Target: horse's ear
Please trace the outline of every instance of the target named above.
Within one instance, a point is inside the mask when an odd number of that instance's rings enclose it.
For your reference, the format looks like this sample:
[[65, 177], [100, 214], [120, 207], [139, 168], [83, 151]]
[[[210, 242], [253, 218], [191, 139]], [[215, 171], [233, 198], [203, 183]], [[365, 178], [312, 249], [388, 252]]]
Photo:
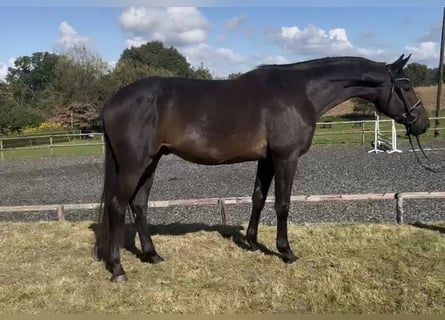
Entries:
[[403, 66], [405, 66], [409, 60], [412, 54], [411, 53], [404, 59], [403, 60]]
[[389, 66], [391, 70], [394, 74], [398, 74], [402, 71], [406, 64], [409, 60], [411, 56], [411, 54], [409, 54], [405, 59], [404, 54], [402, 54], [396, 61], [389, 65]]

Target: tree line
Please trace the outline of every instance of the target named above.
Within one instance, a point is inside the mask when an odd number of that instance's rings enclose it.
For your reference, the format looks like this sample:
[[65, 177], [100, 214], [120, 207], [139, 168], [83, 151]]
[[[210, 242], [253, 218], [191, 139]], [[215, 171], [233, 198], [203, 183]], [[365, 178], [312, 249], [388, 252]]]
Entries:
[[184, 57], [175, 48], [164, 46], [162, 42], [154, 41], [137, 48], [124, 49], [114, 68], [96, 53], [83, 46], [76, 46], [59, 54], [44, 52], [36, 52], [28, 56], [23, 56], [16, 59], [13, 66], [9, 68], [5, 81], [0, 81], [0, 134], [16, 133], [27, 127], [35, 127], [45, 121], [57, 123], [68, 128], [72, 123], [76, 129], [97, 129], [98, 125], [97, 120], [98, 112], [107, 99], [120, 88], [141, 78], [152, 75], [165, 76], [174, 76], [201, 79], [212, 79], [212, 75], [209, 70], [202, 65], [197, 68], [191, 66]]
[[[0, 81], [0, 134], [16, 133], [28, 127], [36, 127], [44, 121], [48, 121], [66, 127], [73, 125], [77, 129], [98, 129], [97, 121], [98, 111], [110, 96], [120, 88], [141, 78], [152, 75], [185, 77], [199, 79], [213, 79], [212, 74], [202, 65], [197, 68], [190, 65], [184, 56], [173, 47], [166, 47], [162, 42], [154, 41], [145, 44], [137, 48], [133, 47], [124, 50], [116, 64], [113, 68], [102, 58], [96, 53], [82, 46], [75, 46], [66, 51], [59, 54], [44, 52], [36, 52], [28, 56], [23, 56], [16, 59], [13, 66], [9, 68], [5, 81]], [[424, 65], [416, 63], [411, 63], [405, 69], [415, 86], [429, 86], [437, 83], [438, 69], [431, 69]], [[229, 79], [236, 78], [240, 73], [228, 75]]]
[[[437, 85], [439, 77], [439, 68], [430, 68], [426, 65], [417, 63], [411, 63], [407, 65], [405, 70], [412, 83], [414, 87]], [[445, 81], [445, 74], [444, 76], [441, 82]]]

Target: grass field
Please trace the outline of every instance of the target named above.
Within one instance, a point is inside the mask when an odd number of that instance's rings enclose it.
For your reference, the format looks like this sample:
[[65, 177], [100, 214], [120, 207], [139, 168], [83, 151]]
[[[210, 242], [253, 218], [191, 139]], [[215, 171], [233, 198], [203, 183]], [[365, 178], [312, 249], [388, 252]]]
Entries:
[[[53, 152], [53, 156], [67, 157], [68, 156], [81, 156], [98, 155], [102, 154], [102, 145], [83, 145], [89, 143], [100, 143], [100, 139], [94, 139], [94, 140], [86, 142], [83, 140], [73, 140], [70, 142], [65, 142], [62, 144], [54, 144]], [[11, 160], [25, 158], [34, 158], [47, 157], [51, 156], [51, 149], [49, 148], [49, 144], [45, 145], [41, 145], [37, 148], [27, 149], [8, 149], [3, 152], [5, 160]]]
[[[41, 223], [0, 223], [0, 313], [211, 313], [404, 313], [445, 314], [445, 249], [444, 224], [436, 226], [436, 231], [404, 225], [335, 225], [289, 226], [289, 237], [292, 246], [301, 259], [295, 265], [286, 265], [275, 255], [247, 252], [237, 245], [241, 233], [238, 227], [207, 227], [196, 225], [157, 226], [154, 230], [154, 242], [166, 261], [158, 265], [145, 265], [127, 251], [122, 249], [123, 264], [130, 281], [123, 284], [111, 283], [102, 263], [96, 262], [90, 255], [94, 237], [89, 223], [45, 222]], [[275, 252], [275, 227], [260, 226], [259, 241]]]

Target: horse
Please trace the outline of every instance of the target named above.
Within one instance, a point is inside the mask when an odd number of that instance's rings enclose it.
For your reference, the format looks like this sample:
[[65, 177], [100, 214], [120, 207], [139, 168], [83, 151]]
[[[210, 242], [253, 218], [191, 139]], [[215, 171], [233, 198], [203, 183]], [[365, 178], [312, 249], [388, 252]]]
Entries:
[[405, 125], [407, 135], [417, 137], [425, 132], [429, 126], [429, 119], [422, 102], [416, 95], [404, 68], [411, 56], [402, 54], [394, 63], [379, 62], [359, 57], [329, 57], [288, 64], [260, 65], [234, 79], [210, 80], [152, 76], [138, 80], [118, 90], [104, 105], [100, 113], [105, 143], [104, 181], [99, 218], [100, 235], [94, 246], [96, 258], [104, 261], [106, 269], [111, 273], [111, 281], [119, 282], [128, 280], [120, 260], [120, 247], [124, 233], [126, 208], [130, 207], [141, 243], [141, 261], [149, 263], [158, 263], [164, 260], [157, 252], [148, 229], [147, 216], [148, 200], [158, 162], [163, 155], [173, 154], [187, 161], [204, 165], [218, 165], [257, 161], [256, 177], [253, 190], [251, 214], [246, 232], [245, 239], [250, 250], [258, 250], [257, 234], [259, 221], [272, 180], [275, 180], [275, 200], [274, 207], [277, 217], [276, 247], [284, 262], [292, 263], [298, 260], [289, 245], [287, 227], [291, 191], [299, 159], [311, 146], [317, 121], [326, 111], [351, 98], [358, 97], [371, 101], [378, 111]]

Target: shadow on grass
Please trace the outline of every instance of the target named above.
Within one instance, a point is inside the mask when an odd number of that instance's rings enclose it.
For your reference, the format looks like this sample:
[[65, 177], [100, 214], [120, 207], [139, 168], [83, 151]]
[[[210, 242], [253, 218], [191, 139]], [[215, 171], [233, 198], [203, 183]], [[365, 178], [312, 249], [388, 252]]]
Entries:
[[[198, 223], [192, 223], [188, 224], [180, 223], [171, 223], [173, 224], [153, 225], [149, 225], [149, 229], [150, 235], [173, 236], [177, 236], [204, 231], [205, 232], [218, 232], [223, 238], [231, 240], [240, 248], [249, 252], [250, 248], [245, 239], [245, 235], [240, 232], [243, 230], [243, 226], [219, 225], [210, 225]], [[123, 247], [137, 257], [142, 258], [142, 252], [136, 246], [137, 226], [133, 223], [127, 223], [125, 226], [125, 235]], [[281, 257], [279, 253], [270, 250], [262, 244], [258, 244], [259, 251], [266, 255]], [[89, 227], [94, 233], [96, 241], [97, 242], [100, 231], [99, 224], [93, 223]]]
[[445, 234], [445, 227], [433, 225], [434, 224], [427, 224], [420, 222], [416, 222], [409, 225], [422, 229], [425, 229], [433, 231], [436, 231], [442, 234]]

